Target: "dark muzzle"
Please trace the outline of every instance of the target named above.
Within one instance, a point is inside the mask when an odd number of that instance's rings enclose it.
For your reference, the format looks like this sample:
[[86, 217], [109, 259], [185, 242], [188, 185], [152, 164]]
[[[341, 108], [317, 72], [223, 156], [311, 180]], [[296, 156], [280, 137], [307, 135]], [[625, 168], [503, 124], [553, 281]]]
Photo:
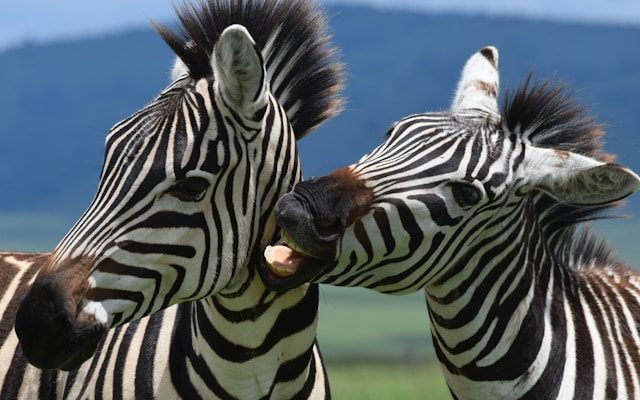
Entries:
[[94, 353], [106, 330], [106, 326], [96, 321], [94, 317], [81, 312], [82, 296], [86, 291], [86, 277], [80, 281], [77, 268], [85, 267], [84, 262], [68, 264], [63, 268], [52, 271], [42, 271], [21, 303], [16, 316], [15, 329], [23, 352], [29, 362], [40, 369], [59, 369], [68, 370], [77, 368]]

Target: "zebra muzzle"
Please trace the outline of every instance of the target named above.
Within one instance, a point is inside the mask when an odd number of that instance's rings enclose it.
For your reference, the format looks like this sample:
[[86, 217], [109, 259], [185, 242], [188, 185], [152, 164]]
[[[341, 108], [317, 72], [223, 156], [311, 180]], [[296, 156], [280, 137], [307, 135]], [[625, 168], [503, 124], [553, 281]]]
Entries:
[[46, 268], [41, 271], [21, 303], [16, 313], [15, 330], [23, 353], [29, 362], [38, 368], [70, 370], [78, 367], [92, 355], [105, 334], [107, 327], [93, 316], [81, 310], [82, 298], [88, 286], [86, 276], [93, 263], [92, 258], [68, 259], [54, 269]]
[[268, 288], [279, 291], [289, 289], [303, 284], [312, 280], [315, 276], [321, 272], [329, 262], [318, 256], [310, 254], [304, 250], [288, 235], [286, 231], [282, 231], [282, 239], [280, 243], [272, 246], [267, 246], [264, 252], [263, 264], [260, 272], [264, 282]]
[[306, 261], [319, 261], [320, 257], [310, 254], [301, 248], [289, 235], [286, 231], [282, 231], [282, 239], [280, 244], [266, 247], [264, 254], [265, 260], [270, 271], [276, 276], [280, 278], [286, 278], [294, 275], [305, 265]]

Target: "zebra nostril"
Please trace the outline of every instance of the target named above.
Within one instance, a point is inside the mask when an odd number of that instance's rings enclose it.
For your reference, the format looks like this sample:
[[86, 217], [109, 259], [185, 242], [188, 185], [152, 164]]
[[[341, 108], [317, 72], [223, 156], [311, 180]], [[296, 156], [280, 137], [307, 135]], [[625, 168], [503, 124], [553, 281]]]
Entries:
[[315, 221], [315, 225], [318, 235], [323, 238], [327, 238], [343, 232], [344, 230], [344, 224], [342, 220], [338, 217], [324, 217], [326, 218], [321, 218]]
[[58, 312], [50, 317], [48, 325], [50, 325], [49, 329], [51, 334], [55, 336], [62, 336], [67, 334], [72, 331], [73, 327], [73, 322], [70, 315], [63, 312]]

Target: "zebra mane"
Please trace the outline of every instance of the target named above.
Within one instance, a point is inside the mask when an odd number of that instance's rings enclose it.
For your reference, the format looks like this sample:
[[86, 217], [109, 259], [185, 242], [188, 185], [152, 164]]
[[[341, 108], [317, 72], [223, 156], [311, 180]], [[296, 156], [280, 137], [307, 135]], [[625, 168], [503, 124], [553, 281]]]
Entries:
[[285, 110], [298, 139], [308, 134], [324, 121], [340, 112], [343, 103], [340, 93], [343, 86], [343, 66], [338, 60], [338, 51], [331, 45], [324, 13], [306, 0], [199, 0], [193, 4], [184, 4], [176, 11], [181, 24], [176, 32], [156, 25], [156, 30], [188, 68], [191, 78], [198, 79], [213, 76], [210, 60], [214, 46], [224, 29], [232, 24], [240, 24], [246, 27], [254, 39], [264, 58], [271, 91]]
[[[549, 80], [532, 83], [531, 74], [514, 94], [508, 93], [502, 111], [502, 124], [507, 131], [526, 136], [534, 146], [573, 152], [607, 162], [613, 162], [616, 157], [603, 151], [604, 128], [583, 107], [571, 99], [569, 92], [564, 84]], [[536, 193], [534, 199], [535, 213], [542, 216], [541, 225], [548, 237], [553, 237], [556, 244], [555, 256], [563, 265], [576, 266], [581, 261], [603, 265], [621, 265], [621, 262], [613, 257], [606, 241], [599, 239], [586, 228], [578, 229], [578, 224], [599, 219], [607, 218], [606, 211], [620, 206], [625, 201], [618, 201], [610, 204], [588, 207], [576, 207], [560, 203], [550, 196], [542, 193]], [[576, 257], [579, 252], [588, 252], [588, 257], [584, 256]]]
[[580, 228], [573, 226], [559, 233], [557, 240], [558, 244], [554, 252], [555, 259], [559, 264], [571, 269], [578, 270], [601, 269], [605, 268], [613, 270], [620, 267], [624, 267], [624, 263], [614, 254], [611, 248], [605, 240], [597, 236], [589, 227], [585, 226]]
[[612, 162], [614, 157], [603, 152], [602, 148], [604, 131], [602, 125], [598, 124], [585, 108], [573, 101], [564, 84], [549, 80], [531, 83], [531, 73], [513, 95], [507, 93], [506, 100], [503, 106], [502, 115], [503, 124], [509, 132], [517, 132], [527, 137], [532, 144], [538, 147], [569, 151], [608, 162]]

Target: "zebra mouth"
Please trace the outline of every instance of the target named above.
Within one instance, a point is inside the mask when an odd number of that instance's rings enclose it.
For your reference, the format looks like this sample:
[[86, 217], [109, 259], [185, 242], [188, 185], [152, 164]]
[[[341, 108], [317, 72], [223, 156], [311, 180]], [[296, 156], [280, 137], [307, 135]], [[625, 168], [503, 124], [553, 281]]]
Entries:
[[308, 250], [304, 249], [291, 238], [287, 232], [282, 230], [282, 238], [279, 244], [267, 246], [264, 252], [264, 256], [262, 266], [260, 270], [261, 276], [265, 284], [269, 289], [279, 291], [290, 289], [301, 285], [310, 281], [322, 271], [329, 263], [323, 256]]
[[62, 361], [60, 365], [56, 368], [65, 371], [70, 371], [78, 368], [87, 360], [95, 354], [97, 347], [104, 336], [105, 330], [103, 327], [97, 327], [86, 334], [82, 341], [79, 341], [76, 345], [77, 347], [74, 352], [69, 352], [71, 353], [66, 360]]
[[[86, 322], [76, 319], [65, 317], [59, 313], [50, 318], [49, 321], [57, 322], [64, 321], [62, 325], [58, 324], [48, 328], [39, 324], [33, 325], [33, 313], [31, 309], [25, 308], [21, 305], [16, 318], [15, 332], [20, 342], [20, 346], [25, 357], [31, 364], [40, 369], [58, 369], [66, 371], [77, 369], [87, 360], [94, 355], [98, 346], [105, 336], [107, 329], [104, 325], [98, 323]], [[41, 310], [44, 314], [49, 310]]]

